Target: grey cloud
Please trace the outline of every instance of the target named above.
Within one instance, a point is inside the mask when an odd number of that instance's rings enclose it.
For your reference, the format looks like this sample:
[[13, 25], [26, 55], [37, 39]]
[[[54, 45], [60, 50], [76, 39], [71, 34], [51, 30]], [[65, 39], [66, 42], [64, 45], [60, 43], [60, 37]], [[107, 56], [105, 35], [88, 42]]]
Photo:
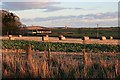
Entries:
[[76, 20], [70, 19], [61, 19], [59, 20], [51, 20], [47, 21], [35, 22], [30, 23], [28, 22], [24, 22], [28, 25], [39, 25], [51, 27], [60, 26], [65, 26], [65, 25], [74, 27], [78, 27], [82, 26], [83, 27], [88, 27], [86, 26], [91, 27], [95, 26], [94, 27], [97, 25], [95, 24], [100, 24], [99, 27], [105, 26], [109, 26], [109, 27], [113, 26], [117, 26], [118, 22], [117, 20], [109, 21], [104, 21], [90, 22], [86, 22], [79, 20], [81, 19]]
[[83, 8], [72, 8], [78, 10]]
[[51, 12], [61, 10], [67, 9], [71, 9], [80, 10], [84, 8], [67, 8], [54, 6], [49, 6], [46, 11], [43, 12]]
[[86, 15], [86, 18], [99, 19], [106, 19], [110, 18], [108, 19], [113, 18], [117, 18], [118, 16], [118, 12], [108, 12], [106, 13], [93, 14], [90, 14]]
[[51, 12], [61, 10], [66, 9], [62, 7], [52, 6], [48, 6], [46, 10], [43, 12]]
[[[33, 19], [34, 22], [35, 21], [45, 21], [54, 20], [67, 19], [75, 19], [88, 20], [102, 19], [108, 19], [117, 18], [118, 16], [118, 12], [109, 12], [105, 13], [93, 14], [84, 15], [74, 16], [72, 16], [68, 15], [70, 16], [62, 16], [54, 17], [40, 18], [38, 17]], [[23, 21], [32, 21], [32, 20], [24, 19], [20, 19]]]
[[[61, 16], [55, 17], [41, 18], [36, 18], [32, 20], [28, 19], [21, 19], [21, 21], [26, 23], [29, 24], [32, 22], [32, 25], [34, 23], [35, 24], [39, 24], [44, 26], [48, 25], [46, 26], [59, 26], [63, 25], [74, 26], [81, 26], [79, 25], [84, 26], [88, 26], [86, 25], [92, 26], [98, 24], [106, 25], [113, 26], [118, 24], [117, 18], [119, 18], [117, 16], [118, 12], [106, 12], [108, 13], [93, 14], [84, 15], [74, 16]], [[104, 21], [104, 19], [106, 19], [109, 21]], [[87, 21], [88, 22], [85, 21], [86, 19]], [[92, 19], [93, 22], [91, 22]]]
[[77, 16], [59, 16], [57, 17], [53, 17], [41, 18], [35, 18], [31, 20], [32, 19], [24, 19], [26, 18], [20, 19], [23, 21], [28, 22], [31, 21], [29, 22], [34, 21], [38, 21], [36, 22], [42, 21], [46, 21], [59, 19], [64, 19], [71, 18], [75, 18]]
[[62, 7], [54, 6], [54, 4], [60, 4], [60, 2], [3, 2], [2, 7], [4, 9], [15, 11], [23, 10], [34, 9], [45, 9], [44, 13], [45, 12], [51, 12], [65, 9], [74, 9], [78, 10], [83, 8], [66, 8]]
[[59, 2], [3, 2], [2, 4], [2, 8], [5, 9], [11, 10], [14, 11], [24, 10], [33, 9], [45, 9], [51, 5], [55, 4], [59, 4]]

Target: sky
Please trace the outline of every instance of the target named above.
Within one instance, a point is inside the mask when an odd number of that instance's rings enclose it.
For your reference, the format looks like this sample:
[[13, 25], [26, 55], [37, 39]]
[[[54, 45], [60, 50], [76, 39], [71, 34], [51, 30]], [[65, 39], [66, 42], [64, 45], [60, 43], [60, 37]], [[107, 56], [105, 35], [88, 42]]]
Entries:
[[1, 6], [3, 10], [4, 9], [10, 12], [14, 13], [19, 16], [22, 23], [26, 25], [35, 25], [49, 27], [61, 27], [65, 26], [72, 27], [95, 27], [97, 23], [98, 25], [99, 23], [99, 27], [113, 27], [118, 26], [118, 0], [100, 0], [102, 1], [88, 0], [85, 1], [81, 0], [45, 0], [44, 2], [39, 0], [40, 1], [32, 0], [26, 1], [21, 0], [20, 2], [13, 0], [5, 0], [1, 2], [0, 3], [0, 8]]

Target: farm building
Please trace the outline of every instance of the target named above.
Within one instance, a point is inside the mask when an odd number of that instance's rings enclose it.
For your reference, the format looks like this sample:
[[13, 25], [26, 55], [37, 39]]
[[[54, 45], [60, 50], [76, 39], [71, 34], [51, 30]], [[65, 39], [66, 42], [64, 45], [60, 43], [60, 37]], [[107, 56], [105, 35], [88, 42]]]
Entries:
[[25, 35], [35, 35], [44, 34], [48, 34], [52, 33], [51, 29], [39, 26], [28, 26], [26, 27], [21, 27], [20, 30], [20, 34]]

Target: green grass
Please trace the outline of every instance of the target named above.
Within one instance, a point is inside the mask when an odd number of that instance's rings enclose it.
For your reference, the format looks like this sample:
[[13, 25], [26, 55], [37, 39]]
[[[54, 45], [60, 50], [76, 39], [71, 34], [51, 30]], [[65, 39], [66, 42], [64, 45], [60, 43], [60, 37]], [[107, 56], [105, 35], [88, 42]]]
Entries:
[[120, 33], [119, 28], [111, 28], [107, 30], [105, 29], [98, 29], [99, 30], [97, 31], [97, 29], [92, 29], [93, 28], [89, 29], [85, 29], [75, 28], [73, 29], [52, 29], [52, 34], [49, 34], [49, 36], [59, 36], [61, 34], [67, 37], [73, 37], [77, 38], [85, 36], [90, 36], [88, 37], [96, 38], [97, 34], [97, 33], [98, 31], [99, 36], [99, 37], [104, 36], [106, 36], [108, 39], [111, 35], [112, 36], [115, 38], [120, 39], [119, 35]]

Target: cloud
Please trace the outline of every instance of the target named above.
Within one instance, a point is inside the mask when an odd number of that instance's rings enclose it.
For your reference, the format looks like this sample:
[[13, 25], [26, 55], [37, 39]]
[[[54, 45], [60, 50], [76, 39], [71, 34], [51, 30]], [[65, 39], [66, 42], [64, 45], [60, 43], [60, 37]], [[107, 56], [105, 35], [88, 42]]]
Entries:
[[4, 9], [10, 10], [13, 11], [28, 10], [31, 9], [44, 9], [44, 12], [51, 12], [65, 9], [74, 9], [78, 10], [83, 8], [66, 8], [62, 7], [54, 6], [54, 4], [60, 4], [60, 2], [3, 2], [2, 7]]
[[[106, 12], [108, 13], [104, 13], [90, 14], [86, 15], [72, 16], [64, 16], [52, 17], [42, 18], [38, 18], [38, 17], [31, 20], [40, 21], [45, 21], [50, 20], [63, 19], [71, 19], [71, 18], [85, 20], [90, 20], [103, 19], [111, 19], [119, 17], [118, 16], [118, 12]], [[24, 20], [25, 20], [25, 19], [21, 19]], [[29, 21], [31, 21], [30, 19]], [[28, 20], [26, 20], [26, 21], [27, 21]]]
[[119, 2], [119, 0], [103, 0], [105, 1], [101, 0], [102, 1], [98, 0], [2, 0], [0, 1], [9, 2], [17, 2], [15, 1], [20, 2], [49, 2], [47, 1], [51, 2], [55, 1], [60, 2]]
[[54, 6], [48, 6], [44, 12], [51, 12], [61, 10], [65, 9], [66, 8]]
[[118, 16], [117, 17], [118, 13], [119, 12], [106, 12], [108, 13], [104, 13], [90, 14], [86, 15], [72, 16], [61, 16], [55, 17], [41, 18], [27, 19], [21, 19], [21, 21], [25, 23], [30, 25], [31, 23], [35, 25], [52, 26], [62, 26], [66, 25], [71, 26], [92, 26], [98, 24], [100, 24], [106, 26], [111, 26], [118, 25], [118, 18], [117, 20]]
[[62, 10], [67, 9], [71, 9], [80, 10], [84, 8], [67, 8], [54, 6], [48, 6], [46, 10], [46, 11], [43, 12], [50, 12]]
[[3, 2], [2, 5], [3, 9], [5, 9], [15, 11], [23, 10], [34, 9], [45, 9], [49, 7], [51, 5], [55, 4], [59, 4], [59, 2]]
[[54, 2], [56, 0], [0, 0], [3, 2]]
[[79, 26], [86, 27], [95, 27], [97, 23], [98, 25], [99, 23], [99, 27], [105, 26], [109, 26], [109, 27], [113, 26], [117, 26], [118, 24], [118, 23], [117, 19], [111, 19], [107, 20], [109, 19], [105, 20], [106, 19], [100, 20], [95, 20], [97, 21], [93, 20], [90, 20], [92, 21], [77, 19], [78, 20], [72, 19], [59, 19], [61, 20], [56, 20], [42, 21], [37, 22], [35, 21], [31, 23], [32, 22], [25, 22], [25, 24], [30, 25], [38, 25], [50, 27], [64, 26], [67, 25], [67, 26], [76, 27], [81, 27]]
[[91, 14], [86, 15], [86, 17], [92, 19], [90, 18], [95, 19], [106, 19], [117, 18], [118, 16], [118, 12], [106, 12], [108, 13], [103, 13]]

